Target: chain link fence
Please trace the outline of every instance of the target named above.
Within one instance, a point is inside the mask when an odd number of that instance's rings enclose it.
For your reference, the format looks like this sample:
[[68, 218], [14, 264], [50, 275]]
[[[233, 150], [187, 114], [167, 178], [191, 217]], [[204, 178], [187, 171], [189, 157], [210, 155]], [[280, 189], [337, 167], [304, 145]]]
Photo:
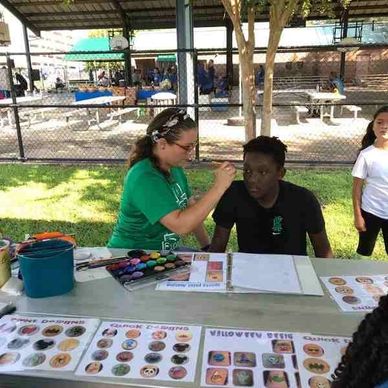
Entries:
[[[227, 54], [224, 50], [186, 51], [172, 52], [133, 52], [130, 76], [124, 65], [125, 52], [108, 57], [106, 52], [31, 53], [32, 74], [17, 66], [23, 53], [0, 55], [0, 115], [0, 160], [79, 161], [113, 162], [126, 160], [131, 146], [137, 137], [143, 135], [148, 124], [157, 113], [168, 106], [175, 105], [187, 108], [199, 126], [199, 143], [196, 153], [196, 160], [242, 160], [242, 146], [245, 142], [245, 132], [242, 119], [242, 96], [237, 52], [232, 52], [233, 66], [227, 66]], [[372, 47], [343, 54], [330, 48], [323, 49], [283, 50], [277, 54], [274, 75], [272, 135], [277, 136], [288, 145], [288, 161], [303, 163], [353, 163], [368, 122], [378, 107], [387, 103], [388, 79], [386, 72], [388, 60], [387, 50], [380, 47]], [[265, 53], [258, 50], [254, 57], [257, 93], [257, 134], [260, 133], [265, 57]], [[342, 54], [346, 59], [343, 80], [344, 88], [343, 97], [329, 95], [340, 72]], [[50, 56], [55, 59], [54, 64], [45, 63]], [[177, 69], [178, 56], [183, 68]]]

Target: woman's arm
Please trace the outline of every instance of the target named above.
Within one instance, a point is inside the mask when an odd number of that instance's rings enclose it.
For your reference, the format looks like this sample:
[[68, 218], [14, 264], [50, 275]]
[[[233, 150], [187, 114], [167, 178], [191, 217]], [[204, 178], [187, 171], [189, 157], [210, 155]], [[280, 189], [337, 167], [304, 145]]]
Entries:
[[364, 183], [364, 179], [354, 177], [353, 179], [353, 183], [352, 198], [353, 202], [354, 222], [355, 227], [359, 233], [360, 232], [366, 231], [365, 221], [361, 213], [361, 204], [362, 188]]
[[201, 249], [204, 248], [207, 250], [210, 244], [210, 241], [208, 233], [203, 223], [202, 223], [195, 229], [194, 229], [193, 233], [195, 236], [199, 244]]
[[[201, 248], [204, 248], [209, 246], [210, 242], [209, 236], [203, 222], [198, 226], [198, 227], [193, 230], [193, 233], [197, 240]], [[193, 205], [197, 202], [196, 201], [192, 196], [189, 200], [189, 206]]]
[[184, 209], [178, 209], [173, 211], [160, 219], [160, 223], [164, 225], [168, 229], [173, 232], [179, 234], [186, 234], [194, 231], [206, 218], [211, 211], [215, 206], [234, 179], [236, 172], [235, 168], [230, 162], [225, 162], [215, 171], [215, 181], [213, 185], [198, 201]]

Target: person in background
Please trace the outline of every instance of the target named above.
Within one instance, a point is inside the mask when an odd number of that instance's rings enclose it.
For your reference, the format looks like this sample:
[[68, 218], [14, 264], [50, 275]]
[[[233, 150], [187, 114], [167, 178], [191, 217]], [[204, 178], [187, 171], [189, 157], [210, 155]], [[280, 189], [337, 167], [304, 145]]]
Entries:
[[382, 230], [385, 246], [386, 253], [388, 254], [388, 105], [380, 108], [375, 114], [372, 121], [368, 124], [366, 132], [362, 140], [362, 147], [352, 171], [353, 179], [353, 189], [352, 193], [354, 216], [354, 223], [355, 227], [359, 233], [359, 241], [357, 249], [358, 254], [364, 256], [370, 256], [373, 252], [378, 234]]
[[132, 75], [132, 82], [134, 86], [141, 86], [142, 80], [141, 74], [141, 70], [139, 69], [134, 69], [134, 71]]
[[210, 88], [214, 89], [215, 79], [215, 71], [214, 62], [213, 60], [209, 60], [207, 64], [207, 69], [208, 77], [210, 81], [212, 87]]
[[109, 80], [105, 73], [105, 71], [102, 71], [100, 75], [98, 77], [98, 81], [97, 85], [100, 86], [109, 86]]
[[168, 76], [170, 80], [172, 87], [172, 89], [176, 91], [177, 89], [177, 71], [176, 66], [171, 66], [169, 69]]
[[333, 379], [332, 388], [388, 388], [388, 318], [388, 296], [385, 295], [380, 298], [378, 306], [371, 313], [367, 314], [358, 327], [357, 331], [353, 335], [352, 340], [332, 376]]
[[203, 63], [199, 62], [197, 66], [197, 80], [199, 87], [200, 94], [209, 94], [213, 91], [214, 87], [214, 84], [212, 83]]
[[198, 201], [194, 200], [183, 169], [196, 145], [198, 133], [196, 124], [182, 108], [168, 108], [157, 115], [148, 126], [146, 135], [139, 139], [135, 144], [130, 154], [129, 161], [129, 169], [124, 180], [124, 185], [118, 218], [107, 247], [158, 250], [169, 250], [176, 249], [180, 243], [180, 235], [192, 232], [203, 249], [207, 249], [209, 245], [209, 237], [203, 225], [204, 220], [215, 206], [233, 180], [236, 172], [234, 166], [227, 162], [223, 163], [216, 171], [213, 185]]
[[169, 66], [163, 78], [163, 81], [168, 80], [170, 83], [170, 89], [172, 90], [176, 90], [177, 84], [177, 78], [176, 71], [174, 66]]
[[260, 64], [257, 72], [255, 78], [255, 82], [256, 86], [260, 87], [260, 86], [264, 84], [265, 72], [263, 65]]
[[60, 77], [56, 77], [55, 86], [56, 91], [58, 92], [58, 90], [62, 90], [64, 89], [65, 85], [61, 78]]
[[287, 148], [277, 137], [260, 136], [243, 145], [244, 164], [243, 181], [235, 181], [226, 192], [218, 204], [213, 214], [216, 226], [209, 251], [214, 252], [224, 252], [227, 245], [232, 227], [236, 226], [239, 251], [247, 253], [307, 255], [306, 237], [308, 233], [316, 257], [332, 258], [333, 254], [326, 233], [324, 220], [320, 205], [313, 193], [306, 189], [283, 180], [286, 171], [284, 167]]
[[152, 77], [152, 81], [154, 86], [159, 86], [159, 84], [161, 81], [161, 76], [160, 71], [158, 67], [155, 67], [153, 73]]
[[25, 92], [28, 88], [28, 84], [27, 81], [21, 73], [17, 72], [15, 74], [15, 78], [17, 82], [18, 83], [14, 85], [15, 87], [16, 96], [19, 97], [25, 96]]
[[332, 92], [336, 92], [343, 95], [344, 93], [344, 83], [340, 76], [338, 76], [336, 72], [331, 72], [329, 78], [329, 87]]

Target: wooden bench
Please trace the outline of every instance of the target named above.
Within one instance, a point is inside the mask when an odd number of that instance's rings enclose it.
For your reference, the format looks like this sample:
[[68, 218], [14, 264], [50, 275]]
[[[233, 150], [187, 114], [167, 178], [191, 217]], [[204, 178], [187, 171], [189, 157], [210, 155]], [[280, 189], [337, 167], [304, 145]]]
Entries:
[[115, 111], [108, 114], [108, 116], [111, 121], [116, 117], [120, 118], [119, 119], [119, 122], [122, 122], [122, 116], [128, 113], [135, 111], [136, 111], [140, 108], [128, 107], [126, 108], [124, 108], [116, 110]]
[[341, 116], [343, 113], [343, 109], [347, 109], [348, 111], [353, 112], [354, 116], [354, 119], [357, 119], [358, 112], [362, 110], [362, 108], [358, 106], [352, 105], [342, 105], [341, 108]]
[[309, 111], [307, 107], [303, 106], [294, 106], [294, 107], [296, 114], [296, 120], [299, 125], [300, 121], [300, 113], [308, 113], [308, 111]]

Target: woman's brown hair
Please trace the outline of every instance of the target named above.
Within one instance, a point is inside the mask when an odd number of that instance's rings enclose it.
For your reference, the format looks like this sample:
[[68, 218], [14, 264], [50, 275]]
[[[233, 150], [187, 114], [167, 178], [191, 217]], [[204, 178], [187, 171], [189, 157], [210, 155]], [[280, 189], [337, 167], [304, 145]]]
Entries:
[[192, 120], [184, 109], [180, 108], [167, 108], [158, 114], [151, 122], [147, 128], [146, 135], [137, 140], [131, 150], [128, 161], [129, 168], [133, 167], [138, 162], [149, 157], [156, 168], [160, 169], [160, 163], [153, 151], [155, 145], [159, 139], [164, 138], [168, 144], [172, 144], [178, 140], [181, 136], [182, 132], [196, 128], [196, 123]]

